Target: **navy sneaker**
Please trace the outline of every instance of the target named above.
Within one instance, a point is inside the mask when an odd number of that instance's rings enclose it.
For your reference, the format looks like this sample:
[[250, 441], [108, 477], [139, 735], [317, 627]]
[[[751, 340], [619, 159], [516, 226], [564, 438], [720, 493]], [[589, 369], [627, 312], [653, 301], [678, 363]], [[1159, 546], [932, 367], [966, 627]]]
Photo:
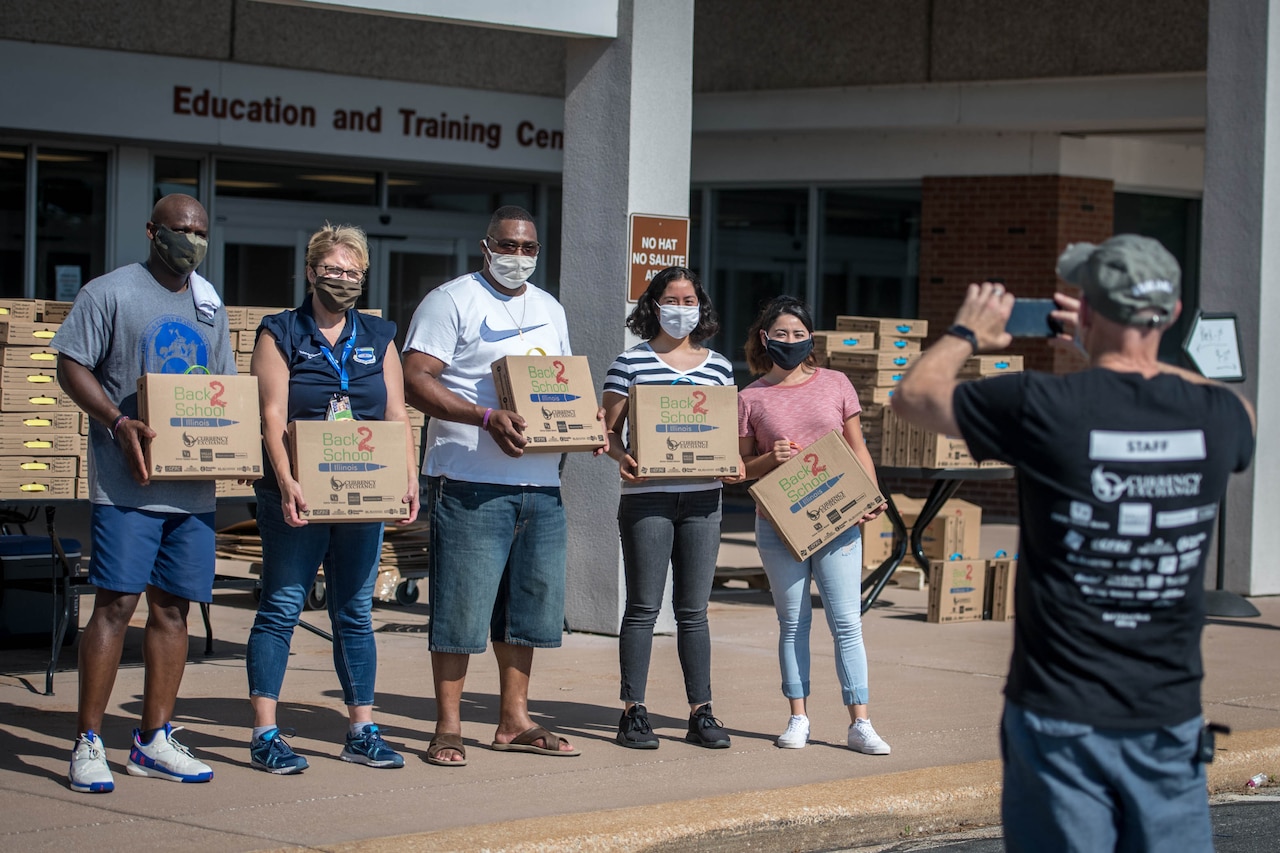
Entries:
[[404, 764], [404, 758], [388, 746], [381, 736], [377, 725], [372, 723], [364, 726], [359, 734], [347, 734], [346, 744], [340, 756], [342, 760], [378, 768], [401, 768]]
[[291, 729], [282, 730], [273, 728], [262, 736], [254, 739], [250, 746], [251, 764], [254, 768], [278, 775], [287, 775], [299, 773], [308, 768], [309, 764], [305, 758], [296, 754], [283, 738], [294, 736], [295, 731]]
[[647, 715], [647, 711], [642, 704], [636, 704], [622, 714], [615, 739], [617, 743], [625, 747], [636, 749], [655, 749], [659, 747], [659, 739], [653, 732]]
[[710, 703], [706, 703], [698, 708], [690, 718], [688, 725], [688, 732], [685, 738], [686, 742], [704, 747], [718, 749], [731, 747], [730, 737], [720, 721], [714, 717]]

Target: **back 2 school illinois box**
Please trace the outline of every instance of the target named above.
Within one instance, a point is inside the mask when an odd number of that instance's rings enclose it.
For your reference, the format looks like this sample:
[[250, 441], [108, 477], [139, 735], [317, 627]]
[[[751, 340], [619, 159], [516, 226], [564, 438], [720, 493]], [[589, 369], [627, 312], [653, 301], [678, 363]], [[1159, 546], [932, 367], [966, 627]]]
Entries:
[[408, 505], [401, 501], [408, 490], [407, 448], [408, 436], [405, 424], [399, 421], [363, 421], [342, 420], [294, 421], [288, 425], [293, 475], [301, 486], [308, 509], [304, 516], [316, 522], [355, 522], [398, 521], [408, 516]]
[[157, 434], [145, 447], [146, 462], [153, 480], [259, 479], [262, 475], [261, 425], [257, 378], [252, 376], [189, 374], [145, 374], [137, 383], [139, 416]]
[[637, 462], [640, 476], [666, 478], [696, 478], [738, 476], [741, 470], [737, 430], [737, 388], [733, 386], [704, 386], [688, 384], [654, 384], [650, 385], [631, 385], [628, 414], [630, 452]]
[[763, 515], [771, 521], [780, 538], [796, 560], [805, 560], [868, 513], [885, 502], [884, 497], [861, 467], [840, 432], [834, 430], [800, 451], [793, 457], [764, 476], [749, 489]]
[[506, 356], [490, 365], [501, 407], [516, 412], [526, 420], [526, 452], [550, 452], [591, 451], [604, 445], [604, 426], [597, 416], [598, 407], [588, 361], [585, 356]]

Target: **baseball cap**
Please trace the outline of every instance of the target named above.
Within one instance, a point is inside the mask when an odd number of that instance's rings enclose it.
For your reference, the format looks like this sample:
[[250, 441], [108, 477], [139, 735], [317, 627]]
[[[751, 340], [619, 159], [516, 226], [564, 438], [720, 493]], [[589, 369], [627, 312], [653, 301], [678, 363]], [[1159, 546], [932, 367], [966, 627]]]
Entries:
[[1091, 308], [1106, 319], [1125, 325], [1156, 327], [1167, 325], [1174, 317], [1180, 294], [1180, 268], [1178, 262], [1157, 240], [1140, 235], [1122, 234], [1112, 237], [1100, 244], [1078, 243], [1069, 245], [1058, 259], [1057, 274], [1066, 281], [1080, 286]]

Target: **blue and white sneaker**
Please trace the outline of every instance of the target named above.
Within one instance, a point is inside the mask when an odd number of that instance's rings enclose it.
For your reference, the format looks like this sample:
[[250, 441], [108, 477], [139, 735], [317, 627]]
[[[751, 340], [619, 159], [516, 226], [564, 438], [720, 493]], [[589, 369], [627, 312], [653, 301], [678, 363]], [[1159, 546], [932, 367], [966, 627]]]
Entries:
[[377, 768], [401, 768], [404, 764], [404, 758], [388, 746], [381, 736], [377, 725], [372, 723], [364, 726], [359, 734], [348, 733], [345, 746], [339, 757], [344, 761], [362, 764]]
[[90, 730], [77, 737], [70, 762], [69, 773], [70, 788], [74, 791], [84, 793], [106, 793], [114, 790], [114, 780], [105, 756], [105, 748], [96, 733]]
[[251, 764], [254, 768], [278, 775], [287, 775], [299, 773], [308, 768], [309, 764], [305, 758], [296, 754], [285, 741], [284, 737], [292, 737], [295, 733], [293, 729], [282, 730], [273, 728], [261, 737], [254, 739], [250, 747]]
[[149, 744], [141, 744], [141, 730], [134, 729], [133, 742], [126, 768], [130, 775], [165, 779], [170, 781], [195, 783], [212, 781], [213, 771], [209, 766], [194, 758], [189, 749], [175, 739], [172, 734], [183, 727], [174, 728], [167, 722], [164, 728], [157, 732]]

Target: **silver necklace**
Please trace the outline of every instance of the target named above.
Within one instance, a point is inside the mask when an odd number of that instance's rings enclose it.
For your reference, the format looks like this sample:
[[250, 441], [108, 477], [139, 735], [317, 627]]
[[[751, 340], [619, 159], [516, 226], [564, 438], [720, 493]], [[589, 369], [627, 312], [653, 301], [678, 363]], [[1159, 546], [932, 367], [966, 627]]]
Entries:
[[[508, 302], [517, 297], [514, 296], [507, 300], [499, 300], [513, 323], [515, 323], [520, 338], [523, 340], [523, 327], [525, 318], [527, 314], [527, 298], [522, 298], [522, 315], [519, 323], [516, 323], [515, 318], [508, 305]], [[527, 294], [522, 294], [522, 297], [527, 297]]]

